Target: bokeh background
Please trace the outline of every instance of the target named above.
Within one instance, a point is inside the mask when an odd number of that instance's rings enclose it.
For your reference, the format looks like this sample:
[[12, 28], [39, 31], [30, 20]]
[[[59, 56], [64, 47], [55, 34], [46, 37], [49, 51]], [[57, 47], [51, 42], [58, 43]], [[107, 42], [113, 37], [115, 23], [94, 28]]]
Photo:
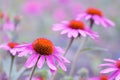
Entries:
[[[5, 14], [9, 15], [12, 20], [15, 15], [17, 15], [21, 16], [21, 21], [18, 27], [17, 28], [18, 39], [16, 41], [20, 43], [32, 42], [34, 40], [39, 37], [44, 37], [49, 39], [53, 41], [56, 46], [61, 46], [64, 50], [69, 40], [66, 36], [66, 35], [61, 36], [59, 33], [60, 32], [53, 32], [52, 29], [53, 25], [57, 23], [59, 23], [64, 20], [68, 20], [75, 19], [78, 14], [85, 11], [88, 7], [94, 7], [100, 9], [106, 17], [112, 20], [116, 25], [115, 27], [111, 28], [105, 28], [101, 26], [94, 25], [93, 30], [97, 32], [99, 32], [98, 33], [100, 37], [98, 42], [93, 41], [90, 37], [85, 44], [84, 48], [91, 48], [87, 51], [86, 51], [81, 55], [80, 56], [78, 61], [76, 65], [76, 70], [75, 68], [74, 76], [80, 76], [79, 72], [80, 72], [82, 68], [85, 68], [88, 72], [89, 77], [98, 76], [99, 74], [99, 70], [100, 70], [97, 66], [101, 63], [104, 58], [107, 58], [118, 59], [120, 56], [120, 10], [119, 11], [120, 5], [120, 0], [0, 0], [0, 10], [4, 12]], [[78, 39], [75, 39], [66, 57], [71, 61], [72, 61], [76, 51], [81, 43], [81, 41], [78, 37]], [[3, 57], [7, 55], [1, 52], [0, 55], [0, 74], [3, 74], [4, 70], [3, 69], [2, 63], [1, 63], [4, 59]], [[18, 62], [22, 64], [26, 59], [24, 60], [18, 59]], [[2, 41], [2, 39], [3, 35], [0, 35], [1, 39], [0, 44], [4, 43], [6, 41]], [[70, 65], [71, 64], [67, 65], [68, 69], [67, 73], [69, 73]]]

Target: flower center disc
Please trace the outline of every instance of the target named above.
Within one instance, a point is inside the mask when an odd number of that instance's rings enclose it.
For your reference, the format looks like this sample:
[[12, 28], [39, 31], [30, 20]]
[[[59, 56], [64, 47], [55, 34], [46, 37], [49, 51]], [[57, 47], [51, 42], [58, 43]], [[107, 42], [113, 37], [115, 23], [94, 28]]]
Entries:
[[85, 27], [84, 28], [84, 23], [80, 21], [72, 20], [69, 25], [70, 28], [75, 29], [82, 29], [82, 31]]
[[88, 8], [86, 12], [89, 14], [94, 15], [102, 16], [103, 15], [101, 11], [97, 9], [93, 8]]
[[117, 67], [120, 68], [120, 60], [118, 60], [116, 64]]
[[11, 48], [13, 48], [19, 44], [14, 42], [13, 42], [9, 42], [11, 43], [8, 43], [8, 46]]
[[105, 75], [101, 75], [100, 78], [100, 80], [108, 80], [108, 77]]
[[42, 55], [49, 55], [53, 53], [53, 48], [54, 50], [53, 46], [54, 47], [52, 42], [50, 40], [43, 38], [39, 38], [35, 40], [32, 44], [33, 49], [38, 53]]

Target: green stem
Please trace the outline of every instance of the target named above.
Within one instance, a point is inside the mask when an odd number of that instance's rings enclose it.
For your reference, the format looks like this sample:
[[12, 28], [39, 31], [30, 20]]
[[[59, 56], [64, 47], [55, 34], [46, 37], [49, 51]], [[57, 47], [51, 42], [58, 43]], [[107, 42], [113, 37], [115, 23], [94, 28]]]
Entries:
[[9, 74], [9, 80], [11, 80], [11, 77], [13, 65], [15, 57], [12, 55], [11, 56], [11, 61]]
[[[71, 67], [69, 75], [72, 76], [75, 69], [75, 64], [76, 64], [79, 57], [81, 53], [82, 48], [84, 45], [86, 41], [88, 36], [86, 37], [85, 37], [81, 43], [81, 44], [75, 55], [75, 56], [71, 65]], [[94, 20], [92, 19], [90, 19], [90, 29], [92, 29], [94, 22]]]
[[67, 53], [72, 44], [74, 40], [73, 36], [71, 39], [70, 37], [70, 40], [67, 46], [65, 51], [64, 55], [65, 57]]
[[29, 80], [32, 80], [32, 77], [34, 73], [37, 66], [38, 61], [40, 57], [41, 56], [39, 56], [32, 70], [30, 75]]
[[81, 53], [80, 53], [82, 48], [84, 45], [87, 39], [87, 37], [83, 39], [79, 48], [76, 53], [72, 63], [71, 66], [72, 64], [69, 75], [72, 76], [73, 73], [75, 68], [75, 64], [76, 64], [79, 57]]

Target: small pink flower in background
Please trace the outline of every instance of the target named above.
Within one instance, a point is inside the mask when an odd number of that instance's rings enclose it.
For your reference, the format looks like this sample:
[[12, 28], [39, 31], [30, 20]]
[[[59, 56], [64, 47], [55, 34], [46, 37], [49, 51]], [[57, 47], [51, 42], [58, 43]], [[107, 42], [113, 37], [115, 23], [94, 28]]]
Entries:
[[12, 55], [17, 55], [15, 54], [14, 54], [10, 51], [17, 46], [18, 45], [20, 45], [18, 43], [14, 42], [10, 42], [8, 43], [2, 44], [1, 43], [0, 48], [10, 52]]
[[[33, 15], [40, 15], [44, 9], [45, 10], [50, 4], [49, 1], [43, 0], [45, 1], [32, 0], [28, 0], [28, 2], [27, 0], [25, 4], [23, 4], [22, 9], [23, 12], [28, 15], [28, 14]], [[44, 3], [44, 4], [43, 5], [43, 3]]]
[[74, 17], [76, 17], [77, 14], [78, 16], [79, 12], [80, 14], [83, 9], [82, 4], [78, 3], [80, 2], [75, 2], [73, 1], [70, 5], [71, 12]]
[[8, 16], [5, 18], [5, 20], [3, 25], [3, 29], [6, 31], [14, 31], [15, 27], [14, 23], [10, 20]]
[[85, 18], [85, 20], [92, 20], [96, 23], [95, 24], [99, 25], [100, 24], [104, 26], [105, 28], [110, 27], [111, 27], [115, 26], [114, 22], [113, 22], [105, 17], [103, 15], [102, 11], [101, 11], [98, 9], [92, 8], [88, 8], [85, 12], [80, 14], [77, 16], [77, 20], [80, 20], [81, 18]]
[[[66, 18], [67, 16], [66, 11], [65, 13], [64, 9], [60, 8], [58, 8], [54, 11], [53, 15], [54, 19], [58, 21], [60, 21]], [[59, 16], [59, 17], [58, 18], [58, 16]]]
[[116, 60], [110, 59], [104, 59], [105, 63], [106, 62], [108, 63], [100, 64], [99, 67], [103, 67], [107, 68], [99, 72], [102, 73], [113, 73], [110, 75], [110, 79], [112, 80], [116, 78], [116, 76], [117, 78], [119, 74], [120, 76], [120, 60], [114, 61]]
[[0, 19], [3, 19], [4, 15], [4, 14], [1, 10], [0, 12]]
[[87, 27], [85, 25], [82, 21], [72, 20], [70, 21], [64, 21], [60, 24], [55, 24], [53, 27], [53, 31], [61, 31], [61, 34], [67, 34], [67, 35], [70, 39], [72, 37], [76, 38], [80, 36], [80, 35], [84, 37], [86, 37], [88, 34], [91, 38], [96, 39], [98, 38], [98, 35], [94, 32], [92, 31]]
[[106, 75], [101, 75], [98, 77], [91, 78], [88, 80], [109, 80], [108, 76]]
[[[42, 68], [42, 67], [46, 60], [48, 67], [49, 65], [49, 67], [52, 73], [53, 72], [57, 70], [57, 68], [56, 64], [58, 63], [63, 70], [65, 71], [67, 70], [65, 65], [63, 64], [65, 63], [69, 63], [69, 61], [65, 58], [62, 56], [62, 52], [63, 53], [65, 52], [59, 47], [54, 46], [52, 42], [49, 40], [45, 38], [39, 38], [37, 39], [36, 39], [33, 43], [21, 45], [16, 47], [17, 48], [14, 48], [12, 52], [15, 53], [18, 51], [20, 51], [22, 52], [18, 54], [24, 55], [22, 54], [28, 54], [28, 51], [32, 53], [30, 57], [28, 59], [25, 64], [26, 68], [30, 68], [34, 66], [36, 64], [37, 60], [38, 60], [37, 66], [38, 68]], [[38, 59], [39, 58], [39, 61]]]

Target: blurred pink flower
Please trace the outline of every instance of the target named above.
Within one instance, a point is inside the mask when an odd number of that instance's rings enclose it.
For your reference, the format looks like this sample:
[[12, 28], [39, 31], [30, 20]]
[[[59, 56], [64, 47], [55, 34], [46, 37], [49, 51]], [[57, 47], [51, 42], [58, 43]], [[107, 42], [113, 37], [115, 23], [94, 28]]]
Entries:
[[96, 39], [98, 38], [98, 35], [94, 32], [92, 31], [87, 27], [85, 25], [82, 21], [72, 20], [70, 21], [62, 21], [61, 24], [55, 24], [53, 27], [53, 31], [60, 31], [61, 29], [61, 34], [67, 34], [67, 35], [70, 39], [72, 37], [76, 38], [80, 36], [80, 35], [84, 37], [86, 37], [88, 34], [91, 38]]
[[105, 67], [107, 68], [99, 72], [102, 73], [111, 73], [112, 72], [111, 76], [110, 74], [110, 78], [111, 80], [115, 79], [119, 74], [120, 76], [120, 60], [114, 61], [116, 60], [110, 59], [105, 59], [103, 60], [107, 62], [108, 63], [100, 64], [99, 67]]
[[99, 25], [100, 24], [104, 26], [105, 28], [110, 27], [111, 27], [115, 26], [114, 22], [113, 22], [105, 17], [104, 17], [102, 12], [100, 10], [93, 8], [88, 8], [85, 12], [78, 15], [76, 19], [79, 20], [82, 18], [85, 18], [85, 20], [92, 20], [96, 23], [95, 24]]
[[[32, 80], [45, 80], [41, 77], [32, 77]], [[29, 80], [29, 77], [28, 77], [24, 80]]]
[[0, 47], [1, 48], [5, 50], [10, 52], [11, 54], [15, 56], [17, 54], [12, 53], [11, 50], [17, 46], [18, 45], [20, 45], [18, 43], [14, 42], [8, 42], [10, 43], [1, 44]]
[[[49, 3], [48, 5], [49, 1], [46, 2], [45, 0], [43, 1], [33, 0], [29, 0], [23, 5], [22, 9], [25, 14], [36, 15], [40, 15], [43, 10], [47, 7], [48, 7]], [[44, 4], [43, 5], [43, 3], [44, 3]]]
[[[42, 68], [43, 65], [46, 60], [47, 64], [49, 67], [52, 73], [53, 72], [57, 70], [57, 66], [55, 65], [56, 63], [56, 61], [65, 72], [66, 70], [66, 65], [65, 67], [64, 63], [69, 63], [69, 61], [65, 58], [62, 56], [62, 52], [63, 53], [65, 52], [59, 47], [54, 46], [52, 42], [49, 40], [45, 38], [39, 38], [37, 39], [33, 42], [33, 43], [21, 45], [16, 47], [14, 50], [12, 50], [13, 53], [17, 53], [16, 52], [21, 50], [21, 53], [18, 53], [22, 55], [25, 54], [32, 53], [30, 57], [28, 59], [25, 64], [26, 68], [30, 68], [34, 66], [35, 65], [37, 60], [38, 60], [37, 66], [38, 68]], [[39, 57], [39, 61], [38, 59]]]
[[[54, 11], [53, 16], [57, 21], [60, 21], [66, 18], [67, 16], [64, 10], [65, 9], [59, 8], [58, 8]], [[58, 18], [58, 16], [59, 16], [59, 17]]]
[[3, 29], [6, 31], [14, 31], [15, 27], [14, 23], [8, 18], [10, 17], [6, 17], [3, 25]]
[[104, 75], [100, 75], [102, 76], [90, 78], [89, 80], [109, 80], [108, 77], [109, 76]]

